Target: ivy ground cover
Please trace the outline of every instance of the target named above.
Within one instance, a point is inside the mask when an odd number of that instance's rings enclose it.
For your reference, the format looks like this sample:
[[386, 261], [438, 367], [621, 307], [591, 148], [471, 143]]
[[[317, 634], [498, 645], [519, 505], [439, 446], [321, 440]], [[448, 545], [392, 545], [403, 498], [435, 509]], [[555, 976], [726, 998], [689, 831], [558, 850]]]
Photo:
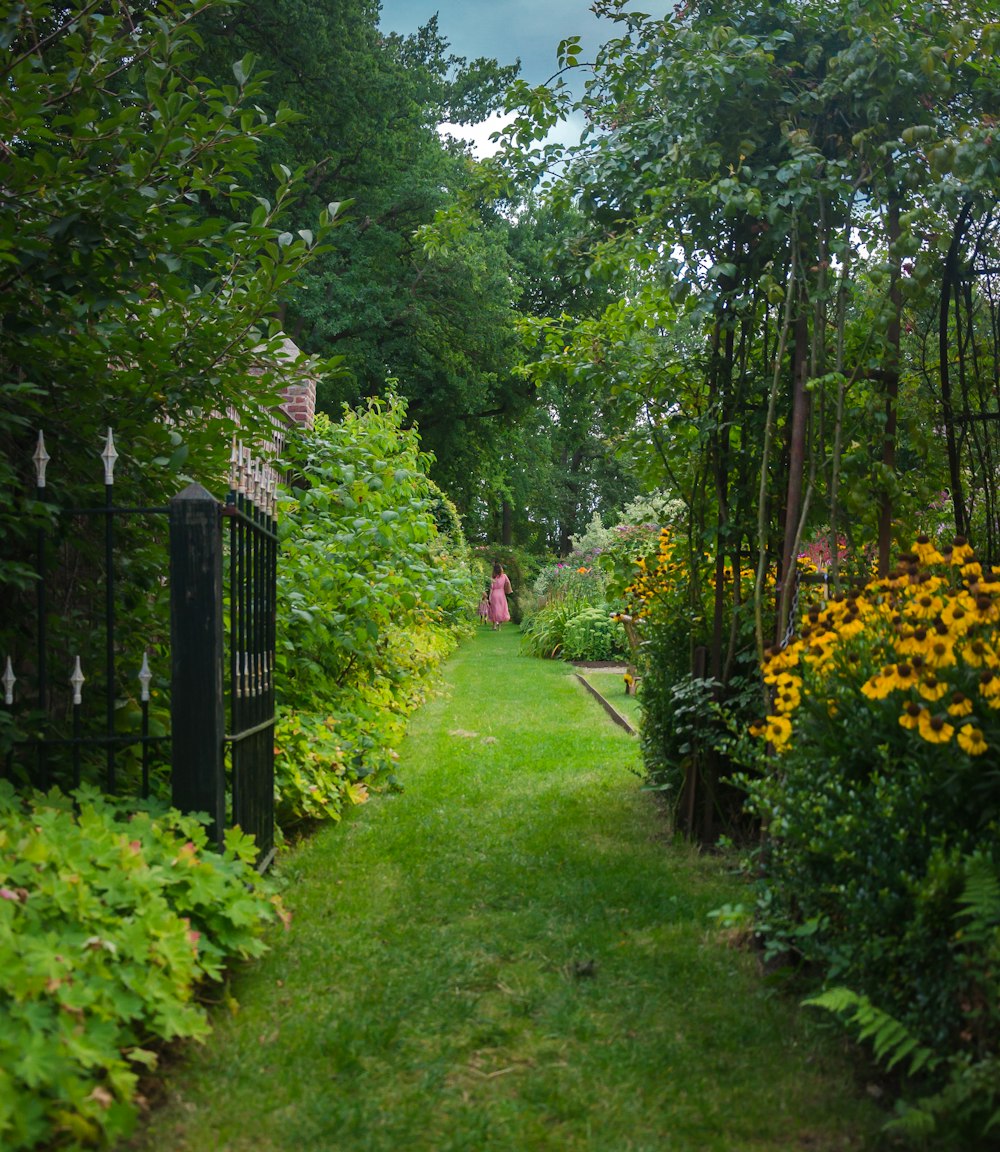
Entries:
[[752, 959], [711, 931], [708, 912], [736, 894], [724, 862], [666, 842], [656, 808], [637, 780], [638, 743], [613, 724], [564, 664], [520, 656], [514, 629], [477, 635], [446, 664], [446, 688], [415, 715], [398, 767], [406, 790], [365, 806], [304, 844], [283, 866], [293, 922], [265, 959], [243, 973], [231, 989], [242, 1010], [219, 1015], [214, 1033], [167, 1082], [168, 1102], [152, 1119], [142, 1149], [203, 1150], [469, 1150], [616, 1152], [625, 1149], [860, 1149], [879, 1123], [870, 1102], [860, 1097], [842, 1059], [818, 1040], [795, 1007], [763, 987]]

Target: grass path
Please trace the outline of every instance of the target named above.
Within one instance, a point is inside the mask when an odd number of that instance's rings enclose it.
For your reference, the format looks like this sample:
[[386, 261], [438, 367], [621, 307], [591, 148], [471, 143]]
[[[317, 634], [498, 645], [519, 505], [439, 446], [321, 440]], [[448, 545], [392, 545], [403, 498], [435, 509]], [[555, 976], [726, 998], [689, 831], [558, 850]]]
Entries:
[[481, 632], [448, 662], [445, 689], [415, 716], [400, 761], [406, 793], [377, 800], [304, 844], [282, 864], [295, 923], [266, 957], [233, 980], [240, 1011], [219, 1010], [214, 1036], [170, 1071], [167, 1100], [135, 1147], [162, 1152], [698, 1152], [857, 1149], [875, 1146], [876, 1111], [854, 1086], [847, 1065], [784, 999], [761, 984], [752, 957], [728, 947], [711, 931], [708, 910], [740, 895], [721, 863], [664, 841], [662, 821], [634, 773], [638, 743], [611, 722], [564, 665], [519, 656], [516, 632]]

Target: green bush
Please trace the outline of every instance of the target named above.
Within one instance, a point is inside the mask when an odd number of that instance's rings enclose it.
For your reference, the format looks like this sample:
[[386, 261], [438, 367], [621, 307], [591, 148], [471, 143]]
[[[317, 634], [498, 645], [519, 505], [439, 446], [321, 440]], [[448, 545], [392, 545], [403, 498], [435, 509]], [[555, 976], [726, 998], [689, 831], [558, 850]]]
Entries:
[[523, 651], [529, 655], [547, 659], [562, 658], [566, 628], [576, 615], [590, 606], [587, 601], [572, 596], [550, 602], [522, 622], [521, 627]]
[[772, 693], [772, 713], [754, 729], [776, 752], [778, 761], [746, 779], [751, 804], [769, 831], [760, 862], [759, 931], [771, 952], [802, 961], [821, 973], [828, 984], [846, 987], [890, 1053], [888, 1021], [936, 1057], [912, 1087], [937, 1103], [916, 1111], [947, 1128], [967, 1124], [981, 1135], [994, 1116], [993, 1093], [966, 1094], [964, 1087], [998, 1065], [1000, 1024], [1000, 852], [996, 845], [1000, 822], [1000, 639], [1000, 572], [984, 572], [963, 541], [942, 557], [925, 539], [890, 578], [872, 583], [862, 594], [813, 607], [803, 617], [800, 639], [769, 656], [763, 673]]
[[126, 1135], [134, 1122], [137, 1076], [156, 1065], [158, 1047], [165, 1041], [207, 1034], [206, 1011], [195, 999], [200, 981], [221, 979], [228, 958], [258, 956], [264, 949], [260, 932], [282, 912], [276, 897], [270, 896], [253, 868], [256, 852], [252, 839], [230, 829], [223, 854], [206, 849], [206, 834], [198, 819], [173, 812], [133, 813], [95, 793], [80, 791], [73, 800], [59, 793], [17, 799], [7, 782], [0, 782], [0, 1001], [4, 1023], [0, 1033], [0, 1144], [12, 1152], [48, 1145], [63, 1147], [106, 1145]]
[[628, 650], [627, 638], [622, 624], [611, 616], [609, 606], [605, 604], [586, 607], [568, 621], [564, 632], [563, 655], [567, 660], [588, 661], [604, 661], [625, 658]]
[[346, 413], [338, 424], [320, 415], [313, 430], [290, 443], [289, 464], [300, 486], [285, 493], [279, 527], [281, 550], [277, 609], [281, 620], [276, 681], [280, 719], [276, 736], [277, 813], [284, 826], [305, 819], [337, 818], [343, 805], [363, 802], [370, 787], [393, 783], [391, 771], [405, 716], [422, 701], [425, 678], [452, 649], [466, 624], [475, 589], [468, 553], [453, 506], [427, 477], [416, 431], [404, 428], [405, 404], [392, 399]]

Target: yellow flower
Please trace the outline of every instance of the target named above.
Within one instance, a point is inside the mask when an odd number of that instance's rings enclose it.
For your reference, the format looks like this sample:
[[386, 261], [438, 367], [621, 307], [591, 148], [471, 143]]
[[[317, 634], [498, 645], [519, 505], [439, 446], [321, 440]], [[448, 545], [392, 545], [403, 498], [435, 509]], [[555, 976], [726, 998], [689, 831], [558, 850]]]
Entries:
[[893, 689], [908, 689], [917, 685], [917, 677], [915, 668], [909, 663], [900, 663], [892, 667], [891, 674], [887, 677]]
[[927, 535], [921, 534], [914, 543], [913, 550], [920, 564], [924, 566], [943, 563], [943, 558]]
[[975, 609], [978, 621], [986, 621], [995, 623], [1000, 617], [1000, 607], [997, 600], [977, 586], [975, 601]]
[[896, 667], [891, 665], [885, 667], [881, 672], [873, 675], [861, 687], [862, 695], [871, 700], [879, 700], [887, 698], [894, 689], [893, 675]]
[[918, 619], [933, 621], [940, 615], [945, 606], [943, 601], [940, 597], [928, 594], [925, 590], [919, 595], [914, 598], [909, 605], [909, 612]]
[[988, 745], [985, 740], [983, 732], [978, 728], [966, 723], [961, 729], [957, 739], [960, 747], [970, 755], [977, 756], [987, 751]]
[[[973, 549], [964, 537], [956, 537], [948, 558], [952, 566], [962, 567], [975, 559], [975, 554]], [[946, 548], [945, 553], [949, 551]]]
[[922, 716], [928, 713], [927, 709], [911, 701], [906, 704], [902, 713], [899, 718], [900, 725], [907, 729], [916, 729]]
[[998, 659], [996, 650], [988, 643], [978, 638], [964, 645], [961, 650], [961, 655], [964, 663], [972, 667], [998, 667]]
[[948, 684], [939, 680], [934, 674], [930, 673], [924, 677], [922, 681], [918, 684], [918, 690], [921, 696], [925, 699], [932, 702], [939, 700], [948, 692], [949, 688]]
[[787, 745], [791, 739], [792, 727], [791, 722], [785, 715], [768, 715], [764, 729], [764, 736], [779, 751]]
[[917, 724], [919, 735], [928, 742], [939, 744], [948, 742], [954, 734], [955, 728], [942, 716], [932, 716], [927, 710], [923, 710]]
[[973, 710], [973, 701], [961, 692], [957, 691], [952, 694], [951, 701], [947, 709], [948, 714], [953, 717], [964, 717], [970, 715]]
[[897, 647], [900, 654], [906, 656], [925, 656], [930, 645], [935, 638], [933, 633], [929, 633], [925, 627], [919, 627], [911, 632], [902, 632]]
[[996, 675], [992, 670], [988, 669], [979, 674], [979, 691], [982, 696], [989, 701], [1000, 699], [1000, 676]]
[[778, 691], [775, 698], [774, 707], [777, 713], [784, 715], [790, 714], [799, 706], [801, 699], [800, 694], [797, 689], [790, 687], [786, 687]]
[[929, 665], [938, 668], [945, 668], [956, 663], [954, 644], [950, 637], [938, 635], [927, 646], [924, 652], [925, 659]]

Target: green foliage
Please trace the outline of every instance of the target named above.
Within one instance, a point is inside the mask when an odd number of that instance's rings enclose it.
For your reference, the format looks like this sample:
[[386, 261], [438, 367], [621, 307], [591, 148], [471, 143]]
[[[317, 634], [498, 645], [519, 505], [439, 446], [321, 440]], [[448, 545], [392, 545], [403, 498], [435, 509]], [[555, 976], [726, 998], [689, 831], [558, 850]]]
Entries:
[[276, 135], [290, 119], [286, 108], [265, 116], [257, 106], [262, 86], [251, 78], [254, 60], [230, 61], [214, 81], [194, 78], [192, 18], [204, 3], [150, 4], [137, 22], [120, 6], [108, 15], [82, 0], [63, 5], [41, 1], [15, 6], [3, 27], [1, 124], [6, 142], [0, 227], [0, 281], [5, 317], [2, 336], [0, 458], [2, 534], [17, 540], [34, 525], [14, 504], [13, 477], [27, 478], [36, 429], [43, 426], [52, 455], [47, 498], [58, 504], [80, 500], [86, 487], [100, 488], [98, 456], [106, 427], [114, 424], [121, 458], [116, 475], [118, 501], [148, 504], [177, 490], [179, 474], [208, 478], [224, 475], [230, 404], [239, 412], [244, 439], [262, 442], [280, 371], [280, 332], [269, 318], [294, 277], [322, 250], [332, 213], [318, 206], [310, 230], [289, 231], [289, 214], [301, 187], [301, 175], [279, 170], [255, 199], [247, 185], [262, 139]]
[[836, 987], [809, 998], [804, 1003], [808, 1006], [817, 1007], [843, 1017], [861, 1041], [870, 1041], [876, 1059], [890, 1071], [902, 1062], [909, 1075], [915, 1075], [924, 1069], [931, 1071], [941, 1062], [931, 1049], [920, 1046], [917, 1040], [904, 1026], [887, 1014], [875, 1008], [866, 997], [858, 995], [845, 988]]
[[585, 598], [574, 596], [564, 596], [545, 605], [521, 624], [523, 650], [529, 655], [553, 659], [563, 656], [566, 630], [576, 616], [593, 607]]
[[612, 618], [614, 607], [607, 602], [605, 591], [605, 576], [592, 554], [573, 553], [564, 561], [549, 564], [540, 570], [533, 585], [534, 604], [522, 622], [523, 648], [528, 654], [545, 658], [559, 657], [571, 660], [605, 660], [624, 657], [627, 651], [625, 632], [620, 622]]
[[764, 673], [772, 698], [771, 716], [755, 728], [777, 750], [778, 764], [763, 762], [745, 781], [752, 805], [769, 832], [759, 863], [760, 900], [758, 930], [770, 952], [811, 965], [827, 982], [852, 989], [820, 1001], [823, 1006], [852, 1011], [850, 1018], [875, 1045], [876, 1058], [906, 1068], [921, 1101], [903, 1109], [899, 1125], [955, 1131], [980, 1139], [996, 1108], [997, 1035], [1000, 1022], [1000, 865], [995, 848], [998, 812], [996, 681], [997, 573], [984, 570], [963, 540], [945, 551], [950, 563], [922, 536], [891, 577], [871, 583], [862, 593], [817, 604], [803, 614], [800, 639], [770, 653]]
[[80, 792], [75, 804], [62, 794], [16, 798], [6, 781], [0, 787], [0, 964], [4, 972], [0, 1042], [0, 1139], [11, 1152], [45, 1146], [104, 1146], [126, 1135], [134, 1122], [138, 1076], [156, 1066], [158, 1049], [165, 1041], [208, 1034], [206, 1010], [195, 1000], [200, 981], [221, 979], [229, 958], [258, 956], [264, 949], [260, 933], [282, 910], [255, 873], [253, 840], [230, 829], [222, 854], [206, 848], [206, 833], [197, 818], [172, 812], [133, 812], [95, 793]]
[[286, 103], [297, 115], [279, 140], [266, 140], [255, 180], [262, 185], [275, 165], [309, 173], [301, 195], [304, 210], [314, 215], [329, 201], [350, 201], [351, 208], [330, 244], [283, 301], [286, 330], [311, 354], [342, 357], [348, 372], [319, 382], [319, 408], [336, 419], [344, 403], [352, 407], [385, 392], [387, 376], [408, 400], [411, 420], [419, 424], [425, 448], [435, 456], [431, 472], [467, 508], [480, 492], [476, 481], [502, 424], [530, 403], [530, 391], [509, 372], [516, 355], [514, 299], [518, 280], [507, 251], [508, 222], [494, 207], [495, 197], [462, 145], [437, 133], [441, 122], [476, 123], [492, 113], [517, 69], [488, 59], [468, 60], [451, 53], [434, 15], [411, 36], [388, 33], [380, 26], [376, 0], [242, 0], [237, 9], [212, 8], [197, 21], [205, 48], [198, 66], [213, 75], [235, 58], [251, 53], [270, 74], [259, 102], [267, 112]]
[[616, 659], [624, 659], [627, 653], [627, 642], [624, 630], [620, 622], [612, 617], [609, 607], [606, 603], [586, 607], [567, 622], [564, 632], [562, 654], [565, 659], [573, 661], [604, 661]]
[[475, 595], [468, 554], [453, 507], [426, 475], [427, 462], [414, 429], [405, 429], [405, 402], [394, 400], [345, 413], [339, 424], [319, 415], [314, 429], [289, 443], [289, 464], [300, 486], [283, 493], [278, 608], [283, 627], [279, 642], [277, 688], [281, 719], [276, 736], [278, 812], [284, 824], [304, 819], [337, 818], [343, 804], [363, 802], [372, 783], [392, 783], [392, 767], [405, 716], [422, 700], [425, 677], [453, 647]]

